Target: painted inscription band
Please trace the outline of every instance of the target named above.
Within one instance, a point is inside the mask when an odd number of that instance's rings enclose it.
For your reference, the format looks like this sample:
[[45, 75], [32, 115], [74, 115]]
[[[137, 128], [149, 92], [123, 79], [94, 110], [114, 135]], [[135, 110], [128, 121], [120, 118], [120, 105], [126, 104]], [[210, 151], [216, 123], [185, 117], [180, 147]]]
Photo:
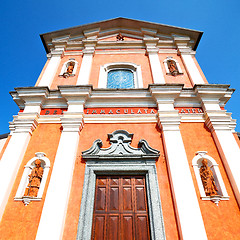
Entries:
[[85, 110], [84, 108], [84, 113], [87, 114], [155, 114], [157, 113], [157, 109], [155, 108], [86, 108]]
[[192, 108], [184, 107], [176, 107], [175, 109], [179, 111], [179, 113], [184, 114], [198, 114], [203, 113], [203, 112], [202, 108], [198, 107], [193, 108], [191, 107]]

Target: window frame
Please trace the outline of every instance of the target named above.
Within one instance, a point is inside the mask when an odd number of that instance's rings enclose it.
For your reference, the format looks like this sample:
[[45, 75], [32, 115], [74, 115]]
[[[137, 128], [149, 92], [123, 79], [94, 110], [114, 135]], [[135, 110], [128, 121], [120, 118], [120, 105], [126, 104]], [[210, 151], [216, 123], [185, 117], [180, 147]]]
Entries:
[[[132, 72], [133, 72], [134, 88], [130, 88], [132, 89], [139, 88], [143, 88], [143, 83], [142, 79], [141, 66], [137, 65], [133, 63], [125, 62], [116, 62], [114, 63], [109, 63], [104, 65], [100, 67], [99, 79], [98, 84], [98, 88], [107, 88], [108, 72], [110, 72], [112, 70], [128, 70]], [[109, 87], [108, 89], [110, 89]], [[112, 89], [114, 89], [113, 87]]]

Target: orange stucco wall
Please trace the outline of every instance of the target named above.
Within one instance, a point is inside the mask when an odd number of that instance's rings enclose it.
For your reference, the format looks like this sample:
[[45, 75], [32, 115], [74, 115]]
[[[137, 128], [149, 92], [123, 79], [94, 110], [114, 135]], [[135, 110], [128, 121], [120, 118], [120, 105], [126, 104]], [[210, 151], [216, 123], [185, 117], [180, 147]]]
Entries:
[[[192, 87], [192, 84], [190, 79], [187, 73], [184, 65], [182, 61], [181, 57], [176, 54], [166, 54], [160, 53], [162, 54], [158, 54], [161, 65], [163, 72], [163, 73], [165, 80], [166, 83], [179, 83], [184, 84], [184, 87]], [[169, 56], [173, 57], [173, 59], [177, 60], [180, 66], [183, 73], [176, 76], [173, 76], [166, 73], [166, 69], [164, 65], [164, 60]]]
[[104, 65], [108, 63], [121, 62], [129, 62], [134, 63], [141, 66], [143, 85], [144, 88], [147, 88], [149, 84], [153, 83], [152, 76], [150, 68], [149, 60], [147, 56], [144, 55], [146, 54], [140, 53], [129, 53], [127, 54], [95, 54], [93, 60], [92, 67], [89, 84], [92, 84], [94, 88], [97, 88], [98, 84], [100, 68], [100, 66]]
[[79, 148], [73, 176], [73, 181], [66, 218], [63, 239], [65, 240], [72, 239], [76, 239], [81, 199], [84, 176], [85, 165], [81, 157], [81, 152], [90, 148], [95, 140], [99, 138], [103, 141], [103, 148], [106, 148], [110, 146], [106, 135], [118, 129], [123, 129], [134, 134], [131, 146], [136, 147], [140, 139], [145, 139], [151, 147], [160, 150], [161, 155], [156, 163], [162, 207], [166, 234], [168, 240], [178, 239], [178, 233], [170, 188], [170, 186], [163, 149], [161, 135], [156, 124], [154, 123], [145, 123], [143, 124], [85, 124], [83, 129], [80, 134]]
[[[77, 81], [77, 79], [81, 65], [82, 60], [82, 56], [80, 55], [71, 55], [73, 56], [67, 55], [69, 56], [65, 56], [62, 58], [55, 76], [51, 85], [50, 89], [57, 89], [57, 86], [60, 85], [76, 85]], [[59, 75], [62, 69], [64, 63], [68, 61], [70, 58], [74, 58], [78, 63], [77, 70], [75, 76], [70, 77], [66, 78], [62, 77], [59, 77]]]
[[[40, 124], [34, 132], [31, 138], [25, 154], [21, 165], [18, 172], [7, 204], [5, 210], [2, 220], [0, 224], [0, 240], [33, 240], [35, 239], [44, 201], [52, 170], [61, 132], [60, 131], [60, 124]], [[24, 206], [23, 202], [18, 201], [14, 201], [14, 197], [16, 193], [18, 187], [23, 173], [24, 167], [28, 161], [34, 157], [36, 152], [44, 152], [49, 159], [51, 163], [50, 171], [48, 177], [43, 195], [42, 201], [32, 202], [27, 206]]]
[[[217, 240], [222, 239], [235, 240], [240, 239], [240, 214], [238, 206], [220, 157], [214, 141], [212, 137], [210, 132], [204, 125], [204, 123], [181, 123], [180, 128], [181, 133], [186, 151], [193, 180], [199, 202], [200, 207], [202, 214], [205, 227], [207, 234], [209, 240]], [[192, 164], [192, 160], [195, 155], [196, 151], [207, 151], [209, 156], [213, 157], [219, 165], [219, 169], [228, 193], [230, 197], [230, 201], [220, 201], [219, 206], [216, 206], [213, 202], [201, 200], [199, 190], [196, 179], [193, 169]]]

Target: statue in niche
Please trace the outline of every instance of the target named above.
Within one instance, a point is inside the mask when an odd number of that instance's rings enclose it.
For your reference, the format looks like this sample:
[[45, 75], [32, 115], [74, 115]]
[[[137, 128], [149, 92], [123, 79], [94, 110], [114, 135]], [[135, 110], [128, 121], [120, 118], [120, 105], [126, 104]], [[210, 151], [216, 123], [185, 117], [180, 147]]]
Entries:
[[41, 162], [38, 158], [36, 161], [35, 159], [35, 166], [32, 170], [31, 174], [29, 174], [29, 182], [27, 188], [26, 188], [24, 196], [33, 197], [37, 197], [37, 196], [41, 182], [43, 174], [43, 168], [41, 166]]
[[211, 196], [218, 195], [217, 190], [218, 192], [217, 186], [216, 186], [212, 170], [210, 168], [208, 165], [208, 161], [205, 159], [202, 160], [202, 165], [200, 169], [200, 174], [203, 185], [205, 192], [206, 196]]
[[120, 32], [116, 37], [117, 41], [124, 41], [124, 38]]
[[171, 74], [171, 75], [176, 76], [178, 74], [178, 70], [175, 62], [176, 61], [170, 60], [166, 63], [168, 63], [168, 67], [169, 71]]
[[74, 68], [74, 63], [72, 62], [70, 62], [65, 73], [62, 75], [66, 78], [72, 75]]

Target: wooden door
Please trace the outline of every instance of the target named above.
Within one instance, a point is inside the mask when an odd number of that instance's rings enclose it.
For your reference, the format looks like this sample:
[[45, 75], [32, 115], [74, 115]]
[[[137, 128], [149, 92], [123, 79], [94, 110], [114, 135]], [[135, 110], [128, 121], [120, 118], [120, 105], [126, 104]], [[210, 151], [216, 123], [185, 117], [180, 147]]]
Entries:
[[149, 223], [147, 202], [145, 176], [97, 176], [93, 218], [92, 235], [92, 240], [146, 240], [150, 239]]

